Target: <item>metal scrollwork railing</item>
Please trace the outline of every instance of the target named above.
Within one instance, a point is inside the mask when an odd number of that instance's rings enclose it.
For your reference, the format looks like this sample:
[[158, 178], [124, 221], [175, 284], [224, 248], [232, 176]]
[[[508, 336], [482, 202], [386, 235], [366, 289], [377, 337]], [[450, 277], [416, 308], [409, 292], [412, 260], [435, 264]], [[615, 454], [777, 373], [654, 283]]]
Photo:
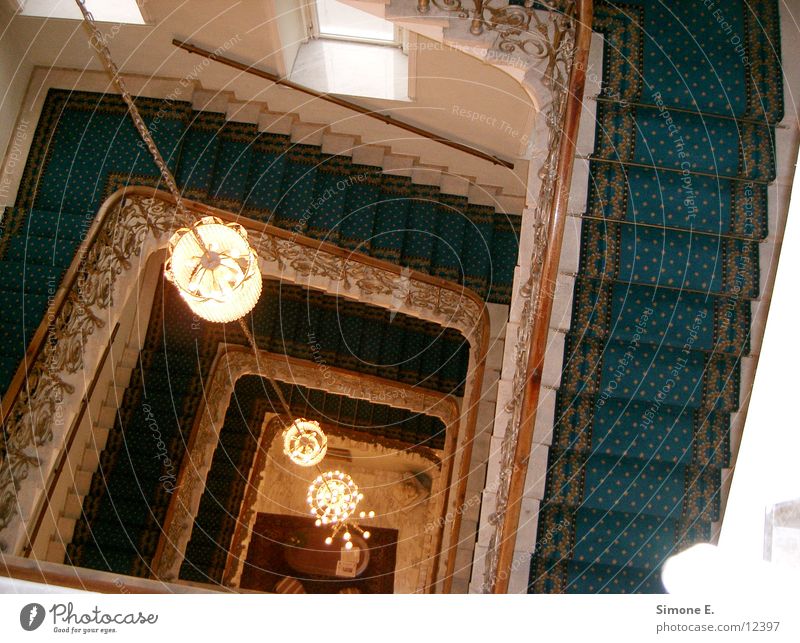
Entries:
[[[460, 18], [470, 20], [470, 32], [477, 37], [486, 32], [496, 33], [498, 37], [497, 46], [500, 51], [510, 52], [517, 48], [527, 53], [541, 52], [542, 36], [547, 34], [550, 13], [560, 13], [566, 16], [574, 16], [576, 0], [524, 0], [523, 4], [511, 4], [506, 0], [474, 0], [467, 2], [460, 0], [417, 0], [417, 11], [421, 14], [429, 14], [431, 5], [443, 12], [452, 14]], [[559, 49], [560, 43], [554, 42], [555, 48]]]
[[[39, 480], [49, 479], [52, 464], [45, 456], [62, 448], [66, 438], [63, 428], [72, 425], [84, 392], [81, 387], [85, 373], [96, 369], [105, 330], [116, 316], [146, 259], [164, 247], [175, 229], [186, 225], [188, 217], [209, 215], [244, 223], [258, 252], [262, 273], [271, 278], [320, 287], [323, 282], [337, 296], [364, 299], [383, 307], [400, 306], [402, 312], [458, 330], [471, 345], [464, 411], [458, 425], [459, 447], [465, 453], [458, 472], [454, 503], [464, 502], [467, 474], [482, 381], [483, 364], [489, 339], [489, 317], [481, 297], [460, 285], [416, 272], [258, 222], [235, 219], [235, 215], [186, 200], [186, 215], [181, 214], [168, 194], [145, 187], [127, 187], [116, 192], [104, 203], [58, 289], [48, 313], [36, 331], [24, 359], [0, 403], [4, 439], [0, 453], [0, 552], [13, 555], [22, 550], [31, 535], [26, 526], [35, 523], [43, 491], [31, 473]], [[54, 430], [59, 413], [65, 417], [59, 430]]]
[[[509, 418], [503, 439], [495, 510], [490, 519], [493, 530], [485, 560], [484, 591], [498, 593], [507, 592], [532, 440], [551, 311], [566, 217], [591, 33], [592, 1], [538, 2], [539, 6], [550, 11], [541, 14], [528, 7], [508, 6], [501, 10], [488, 10], [489, 2], [475, 4], [504, 20], [513, 15], [520, 21], [506, 31], [501, 31], [500, 46], [520, 49], [546, 59], [543, 83], [550, 91], [552, 99], [546, 114], [548, 137], [547, 155], [539, 173], [541, 187], [535, 208], [533, 252], [528, 276], [520, 291], [523, 307], [515, 345], [515, 368], [511, 396], [505, 408]], [[538, 32], [537, 44], [532, 46], [532, 32]], [[497, 31], [500, 21], [495, 20], [491, 27]]]

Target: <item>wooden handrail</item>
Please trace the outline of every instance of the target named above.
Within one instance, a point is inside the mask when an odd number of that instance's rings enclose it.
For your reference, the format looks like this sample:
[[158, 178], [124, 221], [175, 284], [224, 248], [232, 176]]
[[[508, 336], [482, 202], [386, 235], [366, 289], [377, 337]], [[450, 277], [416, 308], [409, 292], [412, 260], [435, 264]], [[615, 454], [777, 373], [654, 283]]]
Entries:
[[173, 39], [173, 45], [190, 53], [196, 54], [230, 67], [331, 103], [377, 120], [435, 142], [509, 169], [514, 169], [514, 163], [483, 151], [475, 147], [453, 141], [433, 132], [396, 119], [390, 116], [327, 93], [317, 91], [310, 88], [288, 80], [245, 63], [240, 62], [187, 42]]
[[0, 419], [2, 426], [6, 427], [10, 412], [27, 382], [27, 367], [35, 363], [44, 348], [46, 338], [50, 330], [50, 320], [55, 320], [63, 307], [80, 274], [82, 258], [86, 256], [103, 228], [109, 214], [117, 205], [116, 200], [107, 199], [103, 204], [79, 247], [56, 292], [28, 346], [22, 360], [13, 377], [5, 394], [0, 401]]
[[498, 533], [497, 571], [492, 593], [507, 593], [517, 533], [539, 398], [548, 333], [565, 225], [568, 215], [569, 190], [571, 185], [578, 130], [582, 108], [589, 49], [591, 43], [593, 6], [592, 0], [578, 0], [576, 22], [575, 55], [570, 71], [563, 126], [559, 146], [554, 192], [539, 290], [534, 311], [533, 327], [529, 349], [518, 436], [514, 456], [504, 520]]
[[0, 577], [82, 591], [112, 594], [170, 594], [183, 593], [192, 594], [201, 593], [238, 592], [232, 589], [199, 583], [187, 583], [175, 584], [96, 570], [14, 556], [0, 555]]
[[28, 537], [28, 543], [23, 551], [23, 556], [29, 556], [37, 537], [45, 515], [45, 508], [49, 506], [67, 459], [68, 455], [71, 450], [80, 425], [85, 415], [106, 361], [110, 353], [120, 327], [118, 322], [112, 332], [95, 373], [88, 388], [84, 393], [79, 410], [70, 427], [64, 449], [59, 453], [56, 464], [44, 497], [42, 501], [32, 528]]
[[[21, 363], [0, 403], [2, 426], [6, 425], [10, 412], [22, 391], [27, 379], [27, 365], [33, 365], [42, 352], [50, 326], [49, 319], [56, 319], [80, 274], [82, 258], [86, 256], [103, 228], [107, 218], [125, 196], [136, 194], [154, 197], [169, 203], [176, 203], [169, 193], [151, 187], [139, 186], [126, 186], [113, 193], [101, 206], [83, 241], [80, 245], [55, 294], [51, 303], [30, 342]], [[269, 224], [244, 217], [188, 199], [184, 199], [187, 208], [200, 216], [214, 216], [226, 221], [238, 222], [250, 230], [264, 233], [352, 261], [356, 261], [401, 275], [409, 274], [412, 279], [424, 282], [436, 287], [456, 291], [466, 299], [471, 299], [484, 309], [485, 322], [481, 330], [488, 334], [488, 318], [483, 299], [472, 290], [441, 278], [406, 268], [336, 246], [331, 243], [310, 238]]]

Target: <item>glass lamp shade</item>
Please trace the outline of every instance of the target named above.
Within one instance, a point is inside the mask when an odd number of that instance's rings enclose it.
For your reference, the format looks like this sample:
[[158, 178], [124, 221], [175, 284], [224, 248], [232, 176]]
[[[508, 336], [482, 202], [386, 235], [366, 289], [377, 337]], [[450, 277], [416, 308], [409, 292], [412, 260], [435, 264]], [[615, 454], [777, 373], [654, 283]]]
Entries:
[[300, 466], [307, 467], [316, 465], [325, 457], [327, 450], [327, 438], [318, 422], [304, 419], [296, 419], [283, 431], [284, 453], [291, 461]]
[[[193, 312], [202, 318], [211, 322], [224, 323], [239, 319], [252, 310], [260, 297], [262, 285], [262, 279], [256, 254], [248, 242], [246, 230], [236, 223], [225, 223], [215, 217], [204, 217], [191, 228], [183, 228], [175, 232], [169, 243], [169, 255], [165, 270], [166, 276], [176, 287]], [[206, 247], [204, 249], [198, 241], [198, 236]]]
[[309, 486], [307, 500], [311, 514], [317, 517], [316, 525], [335, 525], [346, 521], [355, 510], [358, 504], [363, 497], [353, 479], [348, 474], [338, 471], [328, 471], [319, 475]]

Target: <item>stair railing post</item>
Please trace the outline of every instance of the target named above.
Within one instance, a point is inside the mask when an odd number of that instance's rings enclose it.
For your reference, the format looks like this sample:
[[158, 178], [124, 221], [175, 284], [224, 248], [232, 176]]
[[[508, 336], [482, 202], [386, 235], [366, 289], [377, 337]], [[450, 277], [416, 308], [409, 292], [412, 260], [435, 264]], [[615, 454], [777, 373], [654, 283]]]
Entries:
[[483, 28], [484, 0], [474, 0], [475, 7], [470, 27], [470, 33], [477, 36], [483, 33]]

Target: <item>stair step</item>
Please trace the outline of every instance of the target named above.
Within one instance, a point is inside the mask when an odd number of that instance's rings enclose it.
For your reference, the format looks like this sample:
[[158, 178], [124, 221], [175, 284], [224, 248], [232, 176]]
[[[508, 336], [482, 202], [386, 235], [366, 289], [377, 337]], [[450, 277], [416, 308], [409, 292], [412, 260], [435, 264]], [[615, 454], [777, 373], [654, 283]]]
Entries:
[[62, 547], [67, 543], [69, 543], [72, 539], [76, 523], [75, 519], [60, 517], [57, 522], [57, 530], [54, 539], [61, 543]]
[[16, 324], [2, 323], [0, 326], [0, 355], [14, 357], [19, 362], [22, 358], [37, 328], [25, 328]]
[[8, 208], [4, 214], [7, 233], [15, 236], [30, 237], [58, 238], [60, 244], [71, 240], [76, 244], [83, 239], [94, 217], [68, 211], [51, 211], [39, 209], [13, 208]]
[[739, 361], [736, 356], [679, 349], [643, 343], [637, 348], [618, 341], [588, 338], [581, 339], [570, 333], [567, 337], [564, 368], [560, 385], [566, 392], [582, 394], [596, 394], [601, 399], [627, 399], [652, 404], [657, 399], [656, 411], [661, 404], [691, 408], [715, 408], [732, 412], [738, 408], [738, 395]]
[[[598, 563], [556, 559], [537, 560], [535, 556], [532, 565], [529, 591], [536, 593], [549, 593], [554, 592], [570, 594], [620, 594], [625, 593], [658, 594], [665, 593], [659, 568], [654, 570], [631, 566], [609, 565]], [[556, 587], [552, 578], [557, 575], [564, 578], [564, 585]]]
[[765, 185], [697, 175], [693, 176], [689, 187], [682, 174], [654, 169], [608, 163], [593, 163], [590, 169], [589, 191], [587, 212], [590, 216], [635, 223], [673, 227], [711, 234], [723, 234], [762, 240], [768, 236], [767, 189]]
[[281, 198], [276, 208], [274, 224], [303, 233], [307, 222], [304, 218], [306, 211], [313, 208], [314, 186], [320, 158], [319, 148], [314, 146], [297, 144], [292, 146], [286, 154], [287, 162], [283, 177]]
[[259, 120], [259, 131], [280, 136], [290, 137], [294, 123], [297, 119], [297, 116], [293, 114], [262, 111]]
[[0, 323], [23, 325], [28, 328], [36, 328], [45, 314], [49, 298], [56, 292], [41, 294], [25, 293], [21, 291], [14, 291], [0, 290]]
[[679, 348], [690, 346], [691, 350], [722, 352], [738, 355], [748, 355], [750, 345], [748, 332], [751, 322], [751, 303], [744, 299], [719, 296], [712, 297], [699, 293], [620, 282], [611, 283], [589, 278], [577, 278], [574, 291], [571, 332], [598, 338], [605, 338], [628, 343], [635, 347], [644, 343]]
[[225, 207], [229, 209], [238, 210], [246, 199], [251, 159], [253, 154], [252, 143], [258, 133], [256, 127], [251, 125], [238, 123], [228, 123], [219, 134], [219, 147], [209, 193], [211, 200], [220, 207]]
[[330, 132], [326, 132], [323, 136], [321, 146], [321, 150], [323, 154], [338, 156], [352, 156], [353, 151], [357, 144], [357, 140], [355, 136]]
[[80, 566], [103, 571], [107, 571], [126, 575], [130, 574], [135, 563], [141, 560], [134, 547], [121, 548], [117, 545], [103, 549], [99, 548], [91, 542], [70, 545], [67, 549], [67, 560], [80, 560]]
[[244, 208], [249, 217], [269, 223], [283, 196], [283, 179], [288, 160], [286, 153], [291, 146], [291, 142], [288, 137], [266, 133], [262, 133], [253, 144], [253, 152], [250, 164], [250, 174], [248, 178], [246, 198]]
[[408, 196], [411, 190], [411, 183], [410, 178], [402, 176], [384, 176], [381, 185], [381, 192], [376, 210], [370, 247], [371, 255], [377, 258], [394, 263], [400, 263], [403, 246], [407, 220], [411, 204]]
[[[770, 182], [775, 178], [773, 133], [768, 126], [749, 122], [739, 122], [710, 115], [699, 116], [676, 111], [669, 113], [671, 124], [657, 107], [626, 106], [616, 103], [599, 102], [597, 112], [597, 136], [594, 156], [615, 161], [630, 162], [682, 171], [701, 172], [732, 178], [741, 178]], [[682, 157], [673, 134], [674, 130], [678, 132], [686, 150]], [[632, 129], [636, 133], [632, 146], [624, 139]], [[745, 158], [750, 161], [743, 165]]]
[[681, 290], [685, 289], [754, 299], [758, 297], [759, 281], [759, 256], [757, 244], [733, 239], [723, 239], [710, 235], [637, 226], [625, 223], [583, 220], [581, 230], [580, 273], [591, 278], [609, 278], [626, 282]]
[[730, 414], [723, 411], [708, 412], [704, 409], [694, 409], [663, 404], [655, 407], [650, 400], [642, 402], [630, 400], [578, 395], [577, 396], [559, 390], [553, 440], [553, 447], [581, 453], [621, 457], [633, 457], [645, 462], [663, 462], [687, 465], [692, 462], [702, 467], [708, 465], [721, 469], [730, 466], [730, 436], [729, 432]]
[[18, 235], [12, 239], [6, 251], [4, 259], [16, 262], [38, 264], [46, 266], [54, 265], [66, 268], [71, 262], [76, 249], [76, 242], [72, 240], [55, 239], [51, 237], [25, 236]]
[[64, 562], [66, 546], [64, 542], [61, 541], [51, 540], [46, 553], [46, 561], [60, 564]]
[[314, 196], [311, 207], [303, 214], [306, 221], [306, 235], [330, 243], [339, 244], [341, 226], [351, 214], [346, 207], [350, 182], [359, 178], [355, 173], [348, 157], [323, 156], [317, 172], [314, 188]]
[[344, 208], [346, 215], [339, 227], [339, 246], [365, 254], [371, 254], [371, 246], [374, 234], [376, 212], [381, 193], [382, 175], [379, 170], [369, 166], [353, 164], [350, 177], [351, 182], [346, 191]]
[[295, 122], [291, 129], [291, 139], [293, 143], [318, 147], [322, 147], [323, 139], [327, 126], [325, 125], [302, 122]]
[[[521, 217], [517, 215], [504, 215], [498, 212], [494, 218], [493, 230], [491, 244], [491, 265], [493, 288], [493, 296], [505, 300], [511, 300], [514, 270], [518, 259], [519, 237], [521, 229]], [[509, 275], [506, 279], [502, 281], [502, 275]]]
[[195, 112], [193, 120], [190, 127], [185, 134], [178, 169], [176, 175], [176, 180], [187, 196], [201, 200], [207, 198], [212, 184], [220, 142], [219, 136], [225, 121], [224, 114], [209, 112]]
[[44, 265], [5, 260], [0, 260], [0, 289], [5, 291], [45, 295], [56, 292], [65, 271], [65, 266]]
[[641, 569], [658, 569], [673, 552], [678, 521], [674, 519], [663, 519], [644, 514], [583, 508], [582, 506], [575, 514], [574, 560], [580, 564], [592, 563], [617, 567], [633, 567]]
[[494, 209], [490, 206], [482, 206], [470, 202], [467, 209], [467, 215], [468, 219], [464, 234], [463, 247], [465, 251], [462, 261], [466, 275], [465, 280], [465, 285], [490, 301], [494, 301], [492, 290], [494, 271], [493, 266], [492, 249], [494, 229]]
[[720, 470], [708, 468], [700, 476], [695, 468], [664, 461], [644, 461], [635, 458], [594, 454], [587, 455], [555, 449], [550, 452], [549, 470], [550, 479], [546, 492], [547, 501], [562, 504], [570, 502], [575, 477], [580, 475], [584, 489], [580, 507], [605, 511], [617, 511], [659, 518], [678, 519], [691, 502], [686, 493], [688, 488], [700, 497], [709, 499], [708, 515], [718, 516], [718, 500], [712, 491], [720, 485]]
[[416, 186], [411, 197], [411, 201], [403, 247], [401, 263], [415, 270], [429, 274], [434, 251], [436, 228], [436, 214], [439, 206], [434, 197], [435, 189], [428, 186]]
[[464, 283], [464, 272], [460, 258], [463, 254], [464, 233], [467, 221], [466, 211], [468, 206], [467, 197], [443, 194], [439, 198], [439, 204], [437, 214], [434, 252], [432, 264], [434, 268], [432, 274], [456, 283]]

